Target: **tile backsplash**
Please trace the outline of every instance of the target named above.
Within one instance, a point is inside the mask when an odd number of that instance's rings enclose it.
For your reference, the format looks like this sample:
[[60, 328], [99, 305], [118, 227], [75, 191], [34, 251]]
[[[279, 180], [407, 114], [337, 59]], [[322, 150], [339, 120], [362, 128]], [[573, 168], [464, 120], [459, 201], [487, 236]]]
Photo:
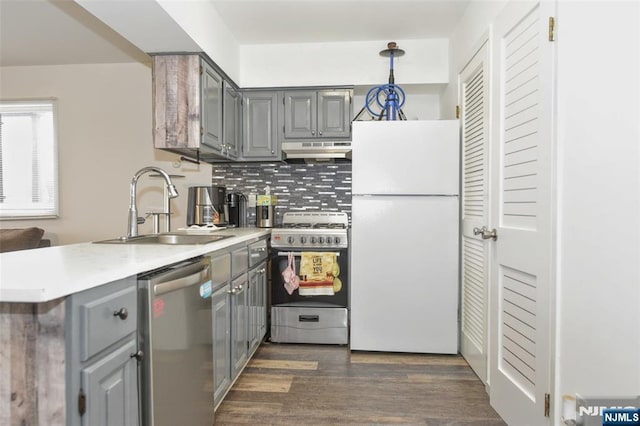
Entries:
[[[351, 162], [338, 163], [269, 163], [213, 164], [212, 184], [226, 187], [228, 192], [241, 192], [247, 196], [252, 193], [260, 195], [265, 193], [265, 187], [269, 185], [272, 195], [277, 195], [276, 218], [276, 224], [281, 224], [283, 212], [292, 211], [337, 211], [344, 212], [351, 216]], [[248, 208], [248, 225], [253, 226], [256, 222], [255, 208]]]

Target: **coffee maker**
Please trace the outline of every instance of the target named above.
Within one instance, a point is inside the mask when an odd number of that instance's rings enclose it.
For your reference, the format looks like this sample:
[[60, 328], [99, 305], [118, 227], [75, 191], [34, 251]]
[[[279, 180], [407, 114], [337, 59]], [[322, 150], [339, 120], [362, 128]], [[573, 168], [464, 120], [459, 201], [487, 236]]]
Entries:
[[247, 213], [246, 209], [247, 203], [247, 199], [242, 193], [238, 192], [232, 193], [227, 193], [227, 206], [229, 226], [230, 225], [237, 227], [247, 227]]
[[225, 213], [225, 188], [220, 186], [191, 186], [188, 191], [187, 226], [196, 225], [202, 226], [211, 225], [227, 225], [227, 220]]

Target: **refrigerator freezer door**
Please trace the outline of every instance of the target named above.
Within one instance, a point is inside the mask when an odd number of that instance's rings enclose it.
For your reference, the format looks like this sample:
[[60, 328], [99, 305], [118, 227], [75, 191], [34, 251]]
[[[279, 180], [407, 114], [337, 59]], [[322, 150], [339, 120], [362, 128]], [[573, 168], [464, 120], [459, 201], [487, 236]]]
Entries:
[[423, 194], [454, 195], [459, 193], [459, 124], [457, 120], [442, 120], [438, 121], [353, 121], [352, 162], [353, 194], [409, 194], [418, 195]]
[[458, 349], [458, 197], [410, 196], [353, 196], [351, 247], [351, 349], [356, 350], [454, 354]]

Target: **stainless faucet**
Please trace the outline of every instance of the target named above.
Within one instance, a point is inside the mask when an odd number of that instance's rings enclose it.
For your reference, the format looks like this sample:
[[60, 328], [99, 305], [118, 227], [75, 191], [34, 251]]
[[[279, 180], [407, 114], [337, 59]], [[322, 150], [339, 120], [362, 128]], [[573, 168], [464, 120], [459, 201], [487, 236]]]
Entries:
[[128, 218], [128, 229], [127, 238], [138, 236], [138, 216], [136, 202], [136, 191], [137, 181], [144, 173], [154, 172], [160, 174], [165, 180], [167, 187], [167, 196], [166, 205], [169, 199], [177, 197], [178, 195], [177, 189], [166, 172], [159, 168], [155, 167], [145, 167], [136, 172], [132, 179], [130, 186], [130, 202]]

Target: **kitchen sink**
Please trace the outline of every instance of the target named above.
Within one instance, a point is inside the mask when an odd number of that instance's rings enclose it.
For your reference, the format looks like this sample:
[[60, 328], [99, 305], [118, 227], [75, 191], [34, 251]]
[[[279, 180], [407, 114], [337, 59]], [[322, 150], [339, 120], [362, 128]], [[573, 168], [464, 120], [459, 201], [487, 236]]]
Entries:
[[202, 235], [171, 233], [165, 233], [163, 234], [157, 234], [143, 235], [132, 237], [123, 237], [112, 239], [93, 242], [95, 243], [106, 244], [153, 244], [176, 245], [191, 245], [206, 244], [231, 237], [227, 235]]

